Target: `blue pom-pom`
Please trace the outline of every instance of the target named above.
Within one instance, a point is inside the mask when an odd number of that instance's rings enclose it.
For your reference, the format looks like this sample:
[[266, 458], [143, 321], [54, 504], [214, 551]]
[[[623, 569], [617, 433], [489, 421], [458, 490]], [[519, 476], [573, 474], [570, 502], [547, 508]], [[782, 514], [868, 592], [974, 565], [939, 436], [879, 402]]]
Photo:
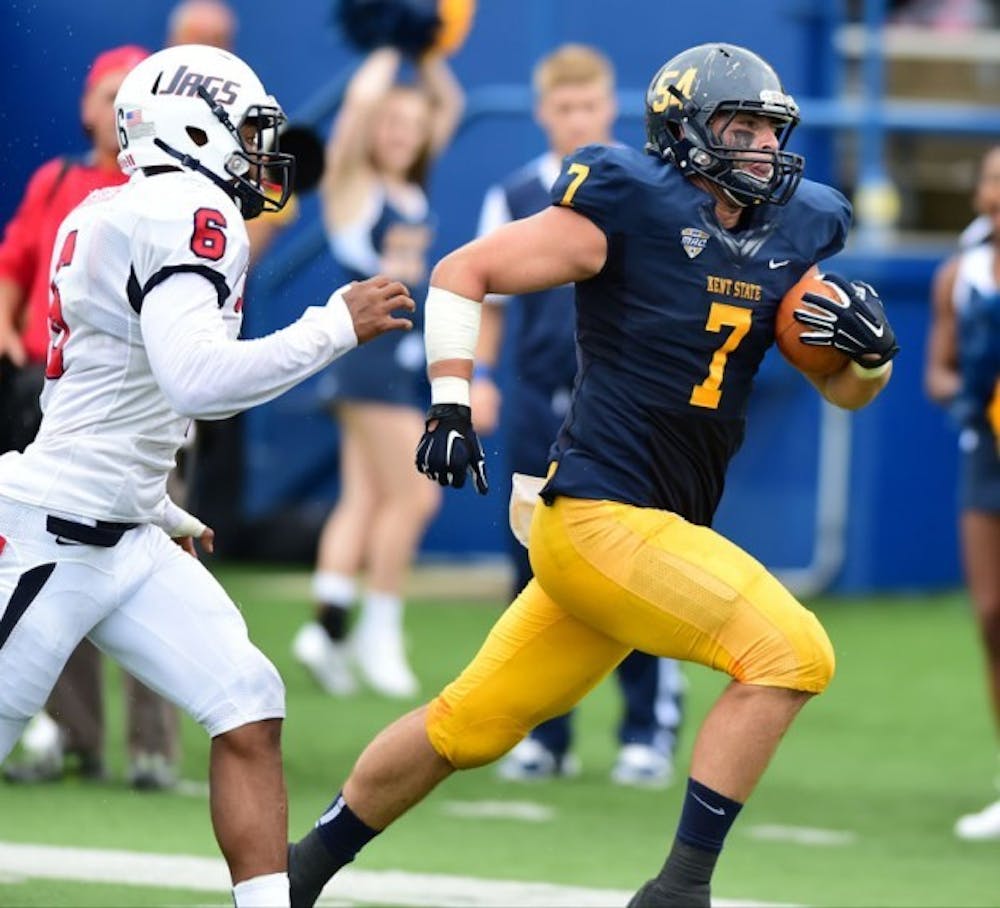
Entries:
[[441, 24], [438, 12], [438, 0], [338, 0], [335, 10], [335, 20], [349, 41], [362, 51], [368, 51], [380, 46], [392, 46], [409, 55], [420, 55], [433, 44]]

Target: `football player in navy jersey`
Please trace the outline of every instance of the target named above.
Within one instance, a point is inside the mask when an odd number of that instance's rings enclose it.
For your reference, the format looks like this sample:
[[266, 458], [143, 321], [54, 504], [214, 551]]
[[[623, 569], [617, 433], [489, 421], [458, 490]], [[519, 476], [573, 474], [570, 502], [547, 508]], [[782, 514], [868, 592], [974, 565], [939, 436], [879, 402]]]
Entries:
[[[784, 148], [799, 111], [769, 64], [745, 48], [709, 43], [686, 50], [661, 67], [647, 91], [647, 154], [625, 148], [590, 146], [568, 156], [552, 191], [552, 206], [452, 252], [434, 269], [425, 312], [425, 336], [433, 401], [416, 457], [418, 469], [442, 485], [463, 486], [468, 473], [481, 494], [487, 491], [484, 457], [470, 420], [469, 391], [482, 300], [487, 293], [517, 294], [575, 281], [579, 365], [571, 401], [530, 526], [530, 555], [535, 577], [499, 621], [468, 668], [435, 699], [386, 728], [364, 751], [331, 807], [289, 854], [293, 905], [310, 905], [329, 875], [454, 771], [489, 763], [513, 747], [534, 725], [574, 705], [634, 649], [711, 666], [732, 678], [698, 731], [675, 843], [661, 871], [635, 893], [631, 906], [709, 906], [711, 877], [726, 834], [800, 708], [828, 685], [834, 671], [833, 649], [820, 623], [760, 563], [708, 527], [722, 491], [725, 470], [743, 437], [745, 407], [755, 373], [774, 336], [775, 309], [790, 286], [843, 246], [850, 221], [850, 206], [838, 191], [802, 179], [803, 159]], [[843, 370], [812, 381], [826, 400], [850, 410], [869, 404], [888, 381], [898, 346], [874, 289], [827, 275], [837, 289], [800, 312], [811, 328], [802, 341], [836, 347], [850, 356]]]
[[[507, 465], [515, 474], [544, 475], [550, 447], [568, 410], [576, 367], [574, 292], [571, 283], [515, 297], [489, 297], [484, 302], [471, 396], [474, 426], [479, 433], [488, 434], [498, 426], [502, 393], [494, 372], [502, 347], [510, 348], [511, 374], [503, 386], [503, 419], [506, 432]], [[533, 82], [536, 98], [535, 115], [548, 140], [549, 149], [489, 189], [484, 200], [478, 232], [483, 235], [508, 222], [535, 214], [550, 205], [551, 186], [559, 176], [563, 157], [584, 144], [613, 144], [611, 129], [616, 116], [615, 75], [611, 62], [595, 48], [567, 43], [546, 56], [534, 67]], [[670, 783], [673, 773], [673, 755], [682, 714], [683, 678], [677, 662], [634, 651], [618, 667], [616, 675], [625, 706], [617, 731], [619, 750], [610, 778], [618, 784], [660, 788]], [[512, 781], [529, 781], [576, 774], [581, 766], [573, 750], [570, 714], [549, 719], [519, 743], [498, 766], [499, 777]], [[510, 533], [511, 557], [515, 568], [512, 601], [533, 577], [526, 548]]]

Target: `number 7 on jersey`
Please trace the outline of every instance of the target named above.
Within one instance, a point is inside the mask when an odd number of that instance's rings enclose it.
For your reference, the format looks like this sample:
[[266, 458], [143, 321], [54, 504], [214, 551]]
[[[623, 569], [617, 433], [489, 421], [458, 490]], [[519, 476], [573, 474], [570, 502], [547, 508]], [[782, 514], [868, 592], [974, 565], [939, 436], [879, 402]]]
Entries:
[[721, 303], [712, 302], [706, 326], [707, 331], [718, 333], [724, 327], [732, 327], [732, 331], [715, 351], [710, 362], [708, 374], [704, 381], [693, 387], [689, 402], [691, 405], [712, 409], [718, 409], [721, 398], [721, 386], [728, 357], [739, 345], [750, 330], [752, 322], [752, 312], [748, 309]]

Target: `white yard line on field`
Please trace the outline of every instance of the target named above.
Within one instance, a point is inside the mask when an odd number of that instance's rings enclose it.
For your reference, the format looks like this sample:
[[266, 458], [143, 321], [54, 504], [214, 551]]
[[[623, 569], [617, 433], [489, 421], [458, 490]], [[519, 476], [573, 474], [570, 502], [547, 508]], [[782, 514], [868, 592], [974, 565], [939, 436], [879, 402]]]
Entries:
[[537, 823], [547, 822], [555, 816], [556, 810], [551, 806], [529, 801], [486, 800], [464, 801], [451, 800], [443, 802], [440, 809], [443, 814], [461, 818], [497, 820], [510, 820]]
[[857, 836], [854, 832], [840, 830], [771, 824], [763, 824], [749, 827], [745, 832], [749, 837], [757, 840], [799, 844], [809, 846], [832, 847], [849, 845], [857, 842]]
[[[376, 905], [496, 908], [547, 906], [554, 908], [608, 908], [624, 906], [632, 894], [632, 890], [591, 888], [543, 883], [495, 880], [437, 874], [421, 874], [398, 871], [343, 870], [320, 899], [320, 905]], [[19, 844], [0, 842], [0, 875], [15, 874], [19, 877], [182, 889], [217, 893], [228, 905], [229, 879], [225, 863], [219, 858]], [[713, 899], [714, 906], [770, 906], [782, 908], [774, 903]]]

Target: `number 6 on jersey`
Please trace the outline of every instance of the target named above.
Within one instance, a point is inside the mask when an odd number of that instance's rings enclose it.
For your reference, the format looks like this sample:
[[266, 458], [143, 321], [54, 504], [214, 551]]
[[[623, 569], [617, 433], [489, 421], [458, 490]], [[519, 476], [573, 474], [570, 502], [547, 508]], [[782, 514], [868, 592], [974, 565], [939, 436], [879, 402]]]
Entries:
[[[45, 375], [46, 379], [59, 379], [65, 371], [63, 356], [63, 349], [69, 337], [69, 328], [63, 317], [60, 293], [54, 279], [50, 286], [51, 296], [48, 314], [50, 337], [50, 343], [47, 355]], [[56, 266], [55, 273], [71, 264], [75, 251], [78, 231], [74, 230], [66, 235]]]

